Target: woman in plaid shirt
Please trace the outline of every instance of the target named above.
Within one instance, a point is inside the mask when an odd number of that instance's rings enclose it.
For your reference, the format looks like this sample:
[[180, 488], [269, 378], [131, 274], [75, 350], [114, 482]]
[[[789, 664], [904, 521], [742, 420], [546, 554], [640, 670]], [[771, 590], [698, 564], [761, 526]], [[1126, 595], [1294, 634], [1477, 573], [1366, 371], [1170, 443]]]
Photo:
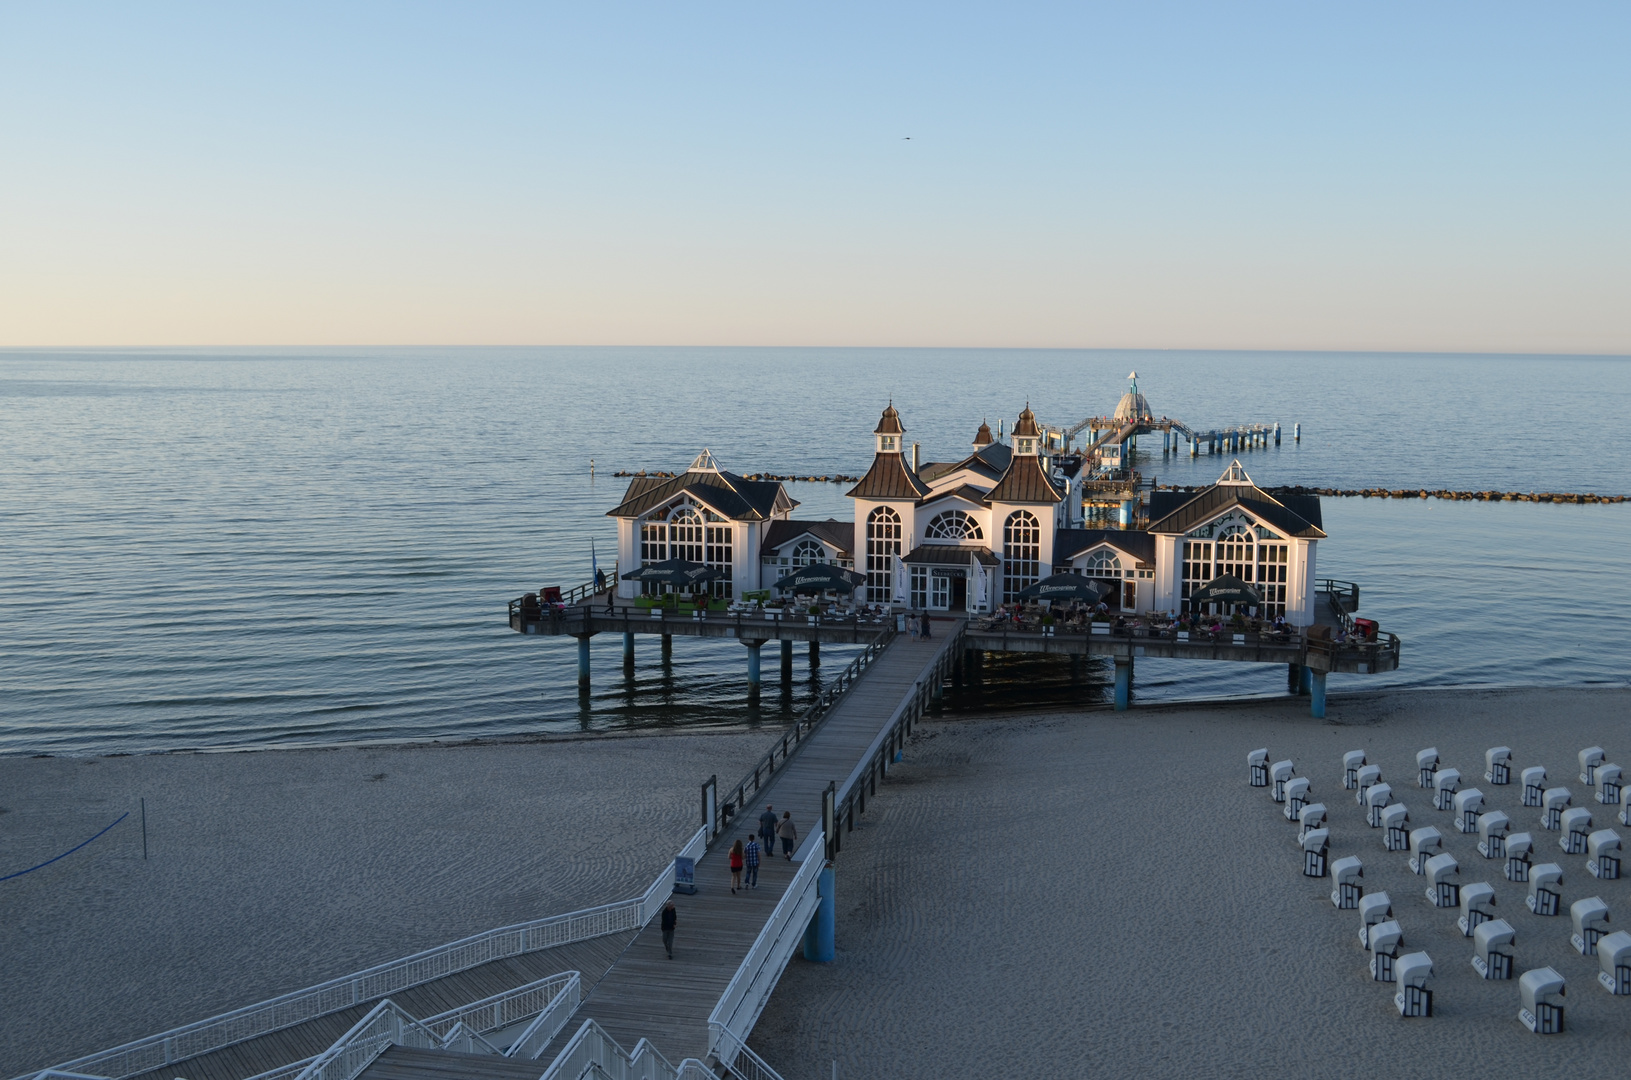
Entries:
[[757, 875], [760, 859], [760, 848], [753, 836], [749, 834], [744, 851], [744, 861], [746, 872], [746, 888], [757, 888]]

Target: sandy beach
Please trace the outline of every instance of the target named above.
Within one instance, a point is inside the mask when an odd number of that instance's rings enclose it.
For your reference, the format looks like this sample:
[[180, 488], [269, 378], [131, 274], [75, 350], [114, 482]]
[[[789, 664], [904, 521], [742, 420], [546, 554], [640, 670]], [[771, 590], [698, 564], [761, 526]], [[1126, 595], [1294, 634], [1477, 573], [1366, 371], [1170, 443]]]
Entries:
[[[1333, 699], [1324, 723], [1296, 700], [925, 722], [847, 843], [839, 863], [838, 962], [823, 967], [794, 958], [751, 1041], [790, 1080], [840, 1076], [1027, 1074], [1116, 1076], [1429, 1074], [1515, 1076], [1580, 1067], [1596, 1075], [1631, 1055], [1631, 1004], [1595, 986], [1596, 964], [1570, 949], [1568, 919], [1530, 916], [1514, 886], [1415, 788], [1414, 752], [1431, 744], [1469, 779], [1481, 775], [1485, 747], [1509, 744], [1518, 768], [1536, 764], [1596, 809], [1576, 775], [1575, 751], [1594, 742], [1628, 757], [1627, 690], [1416, 692]], [[712, 772], [732, 781], [766, 746], [766, 732], [501, 744], [79, 758], [0, 758], [0, 865], [7, 873], [67, 849], [147, 797], [150, 857], [144, 864], [136, 815], [73, 857], [0, 886], [0, 1004], [13, 1019], [0, 1036], [0, 1075], [13, 1075], [500, 925], [619, 898], [644, 885], [694, 826], [698, 783]], [[1415, 824], [1437, 824], [1467, 883], [1488, 879], [1517, 935], [1518, 971], [1551, 964], [1569, 978], [1568, 1033], [1541, 1039], [1517, 1025], [1517, 984], [1479, 981], [1451, 912], [1431, 908], [1401, 854], [1388, 853], [1340, 782], [1341, 752], [1362, 747], [1401, 793]], [[1295, 761], [1331, 814], [1332, 858], [1360, 854], [1368, 891], [1389, 890], [1409, 949], [1427, 949], [1436, 963], [1434, 1019], [1401, 1021], [1391, 1008], [1392, 988], [1368, 979], [1354, 912], [1332, 908], [1330, 881], [1302, 878], [1294, 831], [1265, 791], [1246, 786], [1245, 753], [1260, 745]], [[1473, 781], [1565, 870], [1564, 902], [1600, 894], [1619, 920], [1631, 918], [1628, 882], [1598, 883], [1520, 808], [1521, 789]]]
[[[1608, 1075], [1631, 1058], [1631, 999], [1611, 997], [1596, 984], [1597, 963], [1571, 950], [1566, 904], [1593, 894], [1605, 898], [1618, 925], [1631, 923], [1631, 882], [1598, 882], [1521, 808], [1521, 786], [1495, 788], [1482, 782], [1484, 748], [1507, 743], [1518, 767], [1540, 764], [1606, 827], [1612, 821], [1577, 780], [1576, 750], [1600, 743], [1614, 760], [1631, 754], [1625, 690], [1395, 693], [1333, 702], [1328, 722], [1311, 721], [1300, 702], [926, 724], [846, 847], [838, 867], [838, 961], [828, 966], [793, 960], [754, 1033], [751, 1043], [789, 1080], [826, 1080], [836, 1059], [841, 1077], [1007, 1075], [1161, 1077], [1290, 1075], [1299, 1077]], [[1519, 1025], [1517, 982], [1483, 982], [1469, 964], [1473, 945], [1455, 929], [1456, 912], [1433, 909], [1401, 854], [1388, 853], [1341, 782], [1341, 752], [1362, 747], [1401, 793], [1414, 823], [1438, 826], [1465, 882], [1491, 881], [1500, 912], [1517, 930], [1517, 971], [1552, 965], [1568, 979], [1566, 1034], [1540, 1038]], [[1389, 890], [1408, 951], [1426, 949], [1435, 963], [1435, 1017], [1402, 1021], [1392, 1007], [1393, 985], [1371, 982], [1357, 938], [1358, 915], [1332, 907], [1330, 879], [1304, 879], [1294, 831], [1264, 790], [1246, 786], [1245, 754], [1266, 744], [1274, 759], [1292, 757], [1330, 810], [1333, 859], [1356, 853], [1364, 860], [1367, 890]], [[1525, 887], [1504, 881], [1500, 861], [1485, 861], [1415, 784], [1414, 753], [1436, 743], [1443, 757], [1537, 839], [1537, 859], [1564, 866], [1564, 914], [1547, 920], [1524, 910]]]
[[[624, 898], [644, 888], [698, 823], [698, 787], [713, 772], [732, 784], [769, 743], [768, 733], [731, 733], [490, 744], [69, 758], [0, 757], [0, 874], [32, 866], [82, 842], [128, 809], [132, 816], [88, 847], [42, 870], [0, 884], [0, 1049], [0, 1076], [17, 1075], [499, 926]], [[149, 858], [143, 862], [137, 807], [147, 801]]]

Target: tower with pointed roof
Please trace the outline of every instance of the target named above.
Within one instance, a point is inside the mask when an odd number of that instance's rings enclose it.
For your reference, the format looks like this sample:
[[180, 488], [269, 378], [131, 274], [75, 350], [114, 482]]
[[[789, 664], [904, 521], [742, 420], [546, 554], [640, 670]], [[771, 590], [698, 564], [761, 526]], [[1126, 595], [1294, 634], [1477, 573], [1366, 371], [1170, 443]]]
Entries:
[[904, 588], [900, 560], [914, 534], [916, 505], [931, 492], [928, 484], [924, 483], [903, 455], [905, 431], [899, 413], [890, 401], [874, 431], [875, 441], [874, 460], [864, 478], [846, 494], [855, 501], [855, 550], [858, 566], [867, 574], [866, 598], [867, 602], [893, 604]]
[[1063, 525], [1062, 511], [1068, 489], [1052, 478], [1041, 447], [1042, 432], [1028, 403], [1020, 414], [1011, 437], [1012, 455], [1006, 470], [986, 497], [991, 509], [993, 550], [1002, 560], [999, 602], [1011, 602], [1020, 591], [1051, 573], [1055, 532]]
[[995, 442], [987, 420], [983, 418], [972, 444], [976, 451], [983, 449]]

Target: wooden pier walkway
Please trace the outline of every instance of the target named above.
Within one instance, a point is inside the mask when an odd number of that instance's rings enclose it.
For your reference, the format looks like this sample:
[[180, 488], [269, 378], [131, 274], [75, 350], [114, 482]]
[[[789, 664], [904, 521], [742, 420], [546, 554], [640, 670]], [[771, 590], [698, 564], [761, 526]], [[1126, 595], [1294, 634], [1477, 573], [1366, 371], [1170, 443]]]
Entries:
[[[709, 1050], [708, 1018], [800, 866], [777, 855], [762, 859], [758, 889], [731, 894], [728, 854], [732, 842], [756, 831], [765, 804], [792, 812], [801, 843], [820, 828], [821, 795], [830, 782], [843, 783], [919, 679], [955, 637], [960, 622], [941, 619], [926, 642], [898, 636], [776, 776], [696, 864], [696, 895], [675, 895], [678, 917], [674, 960], [665, 957], [658, 918], [646, 926], [586, 996], [578, 1010], [539, 1060], [549, 1063], [586, 1019], [593, 1019], [626, 1049], [647, 1038], [670, 1063], [689, 1057], [705, 1059]], [[396, 1066], [383, 1057], [361, 1075], [368, 1080], [401, 1080]], [[484, 1076], [475, 1060], [465, 1060], [466, 1077]], [[821, 859], [824, 851], [799, 850], [798, 856]]]

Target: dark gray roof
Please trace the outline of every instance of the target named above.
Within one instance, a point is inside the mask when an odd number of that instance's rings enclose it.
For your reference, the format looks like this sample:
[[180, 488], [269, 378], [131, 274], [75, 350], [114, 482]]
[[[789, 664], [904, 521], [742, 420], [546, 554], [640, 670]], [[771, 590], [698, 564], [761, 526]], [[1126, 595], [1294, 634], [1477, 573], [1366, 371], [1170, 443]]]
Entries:
[[1289, 536], [1313, 539], [1324, 538], [1325, 534], [1320, 527], [1257, 487], [1244, 485], [1215, 485], [1197, 492], [1177, 492], [1155, 493], [1187, 497], [1174, 508], [1163, 507], [1159, 516], [1152, 498], [1149, 532], [1183, 534], [1235, 506], [1239, 506]]
[[1013, 457], [1008, 468], [994, 488], [986, 496], [988, 502], [1027, 503], [1057, 503], [1064, 500], [1064, 494], [1053, 482], [1044, 469], [1038, 456], [1025, 455]]
[[954, 488], [937, 492], [932, 496], [922, 501], [922, 505], [927, 505], [954, 496], [978, 505], [988, 505], [986, 497], [986, 490], [967, 483], [963, 483]]
[[798, 503], [787, 495], [781, 483], [774, 481], [749, 481], [736, 474], [724, 471], [689, 471], [674, 477], [633, 477], [623, 499], [618, 506], [607, 512], [607, 516], [630, 518], [638, 517], [680, 495], [687, 495], [724, 517], [734, 520], [758, 521], [791, 511]]
[[999, 562], [987, 546], [976, 547], [930, 544], [921, 544], [902, 558], [904, 563], [922, 565], [944, 565], [967, 566], [972, 558], [985, 566], [997, 566]]
[[1106, 543], [1144, 563], [1154, 564], [1156, 548], [1155, 539], [1149, 532], [1134, 530], [1095, 529], [1062, 529], [1056, 531], [1053, 561], [1056, 566], [1063, 566], [1086, 551], [1101, 544]]
[[956, 462], [944, 463], [932, 463], [921, 468], [918, 475], [926, 480], [932, 480], [966, 468], [995, 482], [999, 480], [1011, 461], [1012, 453], [1010, 446], [999, 443], [993, 443]]
[[824, 521], [804, 521], [783, 519], [772, 522], [766, 532], [763, 549], [766, 554], [773, 553], [805, 536], [809, 536], [832, 545], [844, 554], [849, 554], [854, 542], [854, 522], [831, 519]]
[[859, 483], [846, 494], [850, 497], [877, 500], [902, 500], [917, 501], [930, 494], [930, 489], [912, 470], [900, 453], [877, 453], [867, 473]]

